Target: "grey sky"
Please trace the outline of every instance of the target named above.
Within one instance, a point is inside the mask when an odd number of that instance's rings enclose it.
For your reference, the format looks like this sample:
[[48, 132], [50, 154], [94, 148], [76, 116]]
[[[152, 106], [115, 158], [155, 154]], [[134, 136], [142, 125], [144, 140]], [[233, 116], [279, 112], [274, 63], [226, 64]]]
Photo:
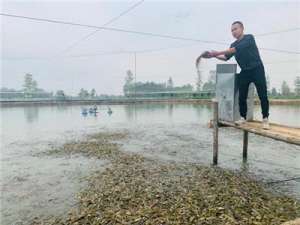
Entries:
[[[137, 54], [137, 81], [150, 81], [165, 82], [171, 75], [176, 86], [188, 83], [195, 84], [196, 74], [194, 63], [195, 59], [203, 50], [225, 50], [227, 46], [169, 39], [108, 31], [100, 31], [88, 39], [81, 42], [69, 51], [63, 52], [69, 45], [77, 41], [95, 29], [64, 25], [30, 21], [0, 16], [2, 25], [1, 38], [1, 86], [16, 88], [22, 88], [24, 73], [31, 73], [41, 88], [48, 90], [64, 89], [69, 94], [76, 94], [81, 87], [89, 89], [95, 88], [97, 93], [116, 94], [121, 94], [126, 70], [134, 68], [134, 54], [118, 54], [71, 58], [65, 56], [80, 55], [117, 51], [136, 51], [148, 49], [171, 48], [166, 50]], [[190, 38], [225, 42], [229, 45], [233, 40], [230, 30], [231, 23], [235, 20], [243, 20], [245, 27], [245, 32], [255, 34], [258, 47], [295, 51], [300, 52], [300, 30], [264, 36], [258, 34], [300, 27], [300, 1], [228, 1], [224, 2], [218, 1], [146, 1], [113, 23], [108, 26], [131, 30], [164, 34]], [[26, 16], [45, 18], [101, 26], [111, 19], [139, 1], [42, 1], [2, 1], [1, 12]], [[280, 87], [281, 81], [286, 80], [292, 87], [295, 76], [300, 74], [300, 55], [273, 52], [260, 50], [272, 87]], [[221, 62], [214, 59], [201, 62], [205, 80], [210, 69], [214, 69], [217, 62]]]

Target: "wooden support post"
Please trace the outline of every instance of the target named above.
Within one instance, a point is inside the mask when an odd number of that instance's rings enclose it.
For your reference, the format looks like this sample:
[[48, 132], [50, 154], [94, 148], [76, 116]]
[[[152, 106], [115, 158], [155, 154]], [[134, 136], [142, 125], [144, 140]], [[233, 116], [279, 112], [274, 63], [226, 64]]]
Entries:
[[218, 114], [218, 102], [215, 100], [214, 99], [212, 103], [213, 105], [213, 163], [215, 166], [218, 162], [218, 121], [219, 123]]
[[243, 161], [246, 161], [247, 160], [248, 144], [248, 131], [245, 131], [244, 129], [243, 134]]

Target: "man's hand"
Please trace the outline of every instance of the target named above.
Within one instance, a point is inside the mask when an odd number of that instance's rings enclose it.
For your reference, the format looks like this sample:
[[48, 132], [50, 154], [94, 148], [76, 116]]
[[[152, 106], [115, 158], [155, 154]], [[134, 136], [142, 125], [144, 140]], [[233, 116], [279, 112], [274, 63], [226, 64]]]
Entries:
[[206, 51], [202, 53], [196, 60], [196, 67], [198, 67], [198, 65], [200, 62], [201, 58], [212, 58], [209, 51]]
[[200, 62], [201, 58], [216, 58], [223, 61], [227, 61], [229, 59], [224, 55], [229, 54], [234, 54], [236, 52], [235, 48], [231, 48], [229, 49], [228, 49], [224, 51], [214, 51], [216, 50], [206, 51], [204, 52], [197, 58], [196, 63], [196, 67], [198, 67], [198, 65]]
[[211, 56], [209, 51], [204, 51], [200, 56], [200, 57], [205, 58], [210, 58], [213, 56]]

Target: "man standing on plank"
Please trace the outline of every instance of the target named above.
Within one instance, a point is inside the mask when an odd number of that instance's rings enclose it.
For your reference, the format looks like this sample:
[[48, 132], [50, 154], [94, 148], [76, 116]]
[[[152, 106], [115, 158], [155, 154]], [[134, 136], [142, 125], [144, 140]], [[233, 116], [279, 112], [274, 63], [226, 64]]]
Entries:
[[264, 129], [269, 129], [269, 124], [268, 120], [269, 112], [269, 103], [267, 93], [266, 77], [265, 76], [264, 66], [259, 54], [259, 52], [253, 35], [249, 34], [244, 34], [244, 27], [241, 21], [236, 21], [232, 23], [231, 30], [232, 34], [236, 41], [231, 44], [229, 49], [224, 51], [211, 51], [206, 54], [206, 58], [210, 58], [214, 57], [220, 60], [227, 61], [234, 55], [237, 62], [241, 69], [241, 73], [237, 76], [239, 95], [239, 106], [240, 114], [241, 118], [235, 122], [238, 126], [246, 122], [247, 108], [247, 99], [249, 86], [252, 81], [255, 84], [260, 101], [261, 105], [263, 121], [262, 124]]

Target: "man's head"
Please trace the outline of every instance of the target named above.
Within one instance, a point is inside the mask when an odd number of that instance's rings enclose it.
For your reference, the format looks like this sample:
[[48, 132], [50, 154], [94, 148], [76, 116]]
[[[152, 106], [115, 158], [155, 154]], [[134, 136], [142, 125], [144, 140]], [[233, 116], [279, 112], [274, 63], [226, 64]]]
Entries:
[[236, 21], [232, 23], [231, 30], [232, 34], [234, 38], [239, 39], [243, 34], [244, 28], [243, 23], [239, 21]]

